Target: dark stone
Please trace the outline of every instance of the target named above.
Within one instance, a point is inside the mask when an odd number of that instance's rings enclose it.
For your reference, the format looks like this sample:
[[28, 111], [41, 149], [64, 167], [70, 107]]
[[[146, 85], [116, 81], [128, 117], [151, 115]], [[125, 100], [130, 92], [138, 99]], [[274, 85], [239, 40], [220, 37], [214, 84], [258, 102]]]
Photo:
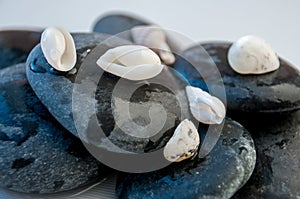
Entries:
[[[74, 83], [76, 78], [76, 74], [67, 73], [59, 74], [53, 72], [53, 68], [49, 65], [44, 56], [41, 49], [40, 45], [37, 45], [31, 52], [28, 57], [26, 64], [26, 70], [28, 79], [31, 86], [41, 101], [47, 108], [49, 111], [64, 127], [75, 135], [78, 136], [76, 128], [73, 120], [72, 103], [72, 95]], [[83, 61], [89, 53], [91, 51], [99, 44], [110, 37], [106, 35], [100, 34], [93, 33], [95, 34], [74, 34], [73, 36], [76, 44], [77, 56], [77, 62], [75, 67], [77, 71], [78, 71]], [[32, 65], [36, 65], [39, 69], [39, 71], [32, 67]], [[96, 57], [93, 64], [96, 65]], [[122, 44], [126, 44], [125, 42]], [[97, 67], [97, 69], [101, 67]]]
[[300, 166], [299, 168], [300, 160], [300, 150], [299, 146], [300, 140], [300, 111], [275, 117], [258, 117], [238, 116], [239, 119], [252, 134], [256, 146], [257, 154], [257, 161], [255, 169], [252, 176], [245, 186], [232, 198], [244, 198], [254, 199], [258, 198], [270, 198], [274, 199], [285, 198], [300, 198], [300, 192], [299, 186], [300, 182]]
[[40, 33], [36, 31], [18, 30], [8, 30], [6, 31], [0, 31], [0, 69], [19, 63], [22, 63], [26, 61], [27, 56], [32, 48], [39, 42], [40, 37]]
[[[116, 150], [107, 144], [107, 139], [120, 148], [133, 152], [142, 153], [160, 148], [164, 145], [180, 121], [186, 118], [191, 118], [189, 111], [186, 97], [183, 93], [187, 82], [183, 80], [173, 71], [166, 67], [158, 76], [149, 80], [134, 82], [120, 78], [105, 72], [96, 64], [97, 59], [105, 52], [109, 49], [124, 44], [129, 44], [129, 42], [124, 40], [114, 40], [105, 44], [99, 44], [110, 36], [95, 33], [93, 34], [73, 34], [77, 50], [78, 61], [75, 67], [79, 72], [76, 74], [68, 74], [56, 75], [50, 72], [51, 68], [45, 59], [39, 45], [35, 47], [29, 56], [26, 65], [28, 80], [33, 89], [41, 101], [48, 109], [53, 116], [67, 129], [75, 135], [87, 141], [95, 142], [95, 140], [100, 141], [95, 144], [111, 152]], [[144, 138], [139, 138], [126, 134], [118, 127], [115, 124], [114, 116], [121, 116], [125, 110], [116, 111], [113, 107], [117, 101], [127, 102], [131, 101], [129, 109], [130, 115], [133, 121], [124, 124], [133, 132], [135, 131], [139, 132], [134, 125], [145, 126], [150, 124], [149, 111], [153, 104], [159, 104], [165, 108], [167, 114], [167, 118], [163, 127], [158, 134]], [[126, 100], [124, 97], [134, 85], [139, 85], [130, 98]], [[46, 72], [36, 72], [31, 69], [32, 61]], [[163, 121], [163, 115], [159, 111], [154, 118]], [[105, 135], [99, 135], [100, 125]], [[73, 118], [77, 116], [79, 122], [75, 123]], [[116, 88], [117, 83], [119, 88], [117, 92], [112, 93]], [[90, 112], [96, 106], [96, 113]], [[91, 50], [87, 55], [87, 49]], [[155, 128], [153, 126], [148, 132]], [[184, 101], [184, 105], [179, 103]], [[80, 134], [77, 132], [80, 128]]]
[[[229, 65], [227, 59], [227, 52], [232, 43], [216, 42], [194, 46], [182, 52], [185, 59], [179, 57], [174, 65], [174, 68], [184, 75], [189, 81], [193, 85], [201, 88], [207, 91], [207, 86], [203, 80], [209, 80], [213, 85], [216, 76], [210, 64], [211, 60], [214, 61], [222, 77], [225, 86], [227, 98], [227, 108], [229, 113], [233, 112], [272, 113], [287, 112], [299, 109], [300, 107], [300, 79], [299, 70], [292, 66], [291, 64], [280, 58], [280, 68], [276, 71], [261, 75], [241, 75], [233, 71]], [[201, 75], [196, 71], [201, 70]], [[207, 57], [207, 52], [211, 56]], [[191, 64], [193, 64], [195, 68], [193, 68]]]
[[[110, 14], [105, 16], [104, 16], [97, 20], [93, 28], [93, 32], [102, 33], [113, 35], [119, 34], [117, 35], [120, 37], [129, 40], [131, 40], [131, 36], [129, 30], [134, 27], [136, 26], [143, 25], [149, 25], [150, 23], [145, 20], [138, 17], [132, 16], [128, 14]], [[128, 32], [123, 32], [126, 31]]]
[[19, 192], [34, 193], [51, 193], [65, 191], [85, 186], [90, 185], [102, 179], [108, 175], [110, 170], [101, 164], [92, 156], [86, 150], [80, 140], [69, 133], [57, 122], [40, 102], [29, 85], [25, 73], [25, 64], [21, 64], [0, 70], [0, 186]]
[[197, 157], [192, 160], [188, 160], [178, 163], [174, 163], [163, 169], [153, 172], [141, 174], [134, 174], [124, 173], [119, 176], [117, 184], [117, 193], [120, 198], [192, 198], [229, 198], [240, 188], [245, 184], [250, 177], [254, 168], [256, 156], [253, 140], [248, 132], [238, 123], [230, 119], [226, 119], [224, 127], [220, 137], [217, 143], [211, 152], [203, 159]]
[[22, 158], [18, 159], [16, 159], [13, 163], [12, 167], [10, 168], [14, 169], [18, 169], [23, 168], [29, 165], [34, 162], [35, 159], [33, 158], [26, 159]]
[[25, 62], [27, 57], [27, 53], [23, 51], [16, 49], [14, 49], [6, 47], [0, 47], [0, 69], [5, 68], [5, 67], [19, 63]]

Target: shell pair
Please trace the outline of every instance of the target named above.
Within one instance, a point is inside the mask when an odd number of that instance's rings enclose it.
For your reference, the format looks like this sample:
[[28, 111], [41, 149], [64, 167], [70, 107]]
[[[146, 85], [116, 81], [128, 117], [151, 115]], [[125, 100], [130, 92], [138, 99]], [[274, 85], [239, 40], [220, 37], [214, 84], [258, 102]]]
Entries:
[[97, 64], [104, 70], [111, 73], [126, 79], [133, 80], [142, 80], [152, 78], [159, 74], [162, 70], [163, 66], [160, 59], [166, 64], [173, 64], [175, 61], [175, 57], [170, 51], [170, 49], [166, 41], [166, 37], [163, 31], [158, 26], [150, 25], [146, 25], [144, 26], [137, 26], [131, 29], [131, 35], [136, 45], [130, 45], [117, 47], [108, 51], [98, 59]]
[[[122, 46], [109, 50], [103, 55], [99, 59], [97, 63], [102, 69], [106, 71], [121, 77], [131, 80], [141, 80], [148, 79], [154, 77], [159, 74], [163, 70], [163, 66], [158, 55], [148, 48], [143, 46], [133, 45], [126, 46]], [[44, 56], [49, 64], [54, 68], [59, 71], [69, 71], [75, 66], [77, 58], [76, 53], [75, 43], [70, 33], [65, 30], [61, 28], [50, 27], [44, 30], [41, 37], [41, 46]]]
[[[198, 131], [193, 123], [189, 120], [185, 118], [177, 127], [173, 135], [166, 145], [164, 149], [164, 156], [168, 161], [173, 162], [179, 162], [194, 156], [197, 152], [200, 144], [200, 139]], [[190, 110], [193, 116], [199, 121], [206, 124], [221, 124], [224, 119], [226, 114], [226, 110], [224, 105], [219, 99], [200, 89], [190, 86], [186, 86], [186, 93], [188, 98]]]

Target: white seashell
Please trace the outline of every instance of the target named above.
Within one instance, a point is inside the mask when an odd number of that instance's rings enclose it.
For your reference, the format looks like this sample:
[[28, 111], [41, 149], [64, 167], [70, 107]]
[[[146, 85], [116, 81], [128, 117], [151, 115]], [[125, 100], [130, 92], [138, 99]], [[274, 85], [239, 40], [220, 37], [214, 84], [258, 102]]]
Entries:
[[198, 147], [200, 143], [200, 140], [198, 132], [195, 126], [190, 120], [186, 119], [185, 119], [178, 125], [173, 135], [164, 148], [163, 154], [166, 159], [167, 160], [171, 162], [179, 162], [189, 158], [193, 156], [197, 151]]
[[199, 88], [194, 87], [190, 86], [186, 86], [186, 91], [189, 103], [190, 110], [193, 116], [199, 121], [206, 124], [218, 124], [222, 123], [223, 119], [224, 119], [226, 114], [226, 110], [224, 104], [217, 98], [204, 91]]
[[126, 45], [124, 46], [120, 46], [109, 50], [100, 57], [97, 61], [97, 65], [101, 67], [103, 70], [118, 76], [124, 78], [131, 80], [143, 80], [155, 77], [162, 71], [163, 67], [159, 58], [153, 51], [146, 47], [137, 45]]
[[45, 29], [41, 36], [41, 47], [44, 55], [48, 63], [54, 68], [59, 71], [69, 71], [75, 66], [77, 57], [76, 56], [76, 50], [74, 41], [70, 33], [65, 30], [61, 28], [57, 28], [51, 27], [46, 29]]
[[174, 63], [175, 61], [175, 57], [170, 50], [170, 48], [167, 43], [166, 41], [166, 37], [163, 31], [158, 26], [150, 25], [145, 25], [143, 26], [137, 26], [131, 29], [131, 33], [133, 40], [136, 44], [143, 45], [152, 49], [159, 55], [161, 59], [164, 63], [169, 65]]
[[228, 61], [233, 70], [241, 74], [262, 74], [270, 72], [275, 70], [279, 68], [280, 64], [279, 59], [276, 53], [273, 49], [270, 44], [269, 44], [264, 40], [255, 36], [249, 35], [241, 38], [232, 45], [229, 50], [228, 55]]

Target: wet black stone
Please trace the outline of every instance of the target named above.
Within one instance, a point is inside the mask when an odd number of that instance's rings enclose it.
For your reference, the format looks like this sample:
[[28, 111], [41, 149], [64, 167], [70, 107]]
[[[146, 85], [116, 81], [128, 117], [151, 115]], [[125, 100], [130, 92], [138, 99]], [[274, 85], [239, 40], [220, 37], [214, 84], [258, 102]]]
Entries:
[[[33, 89], [41, 101], [47, 108], [52, 115], [67, 129], [75, 135], [78, 136], [73, 120], [72, 103], [72, 94], [74, 82], [76, 77], [76, 72], [74, 75], [70, 73], [62, 74], [55, 74], [52, 67], [48, 63], [45, 58], [42, 52], [40, 45], [37, 45], [31, 52], [27, 60], [26, 64], [27, 76], [30, 84]], [[92, 50], [99, 44], [108, 38], [109, 36], [98, 34], [77, 34], [73, 35], [76, 44], [77, 56], [77, 62], [75, 68], [78, 71], [83, 61], [88, 54]], [[41, 70], [45, 72], [37, 72], [34, 70], [32, 70], [31, 64], [37, 65], [40, 71]], [[95, 60], [94, 66], [96, 62], [96, 57]]]
[[142, 19], [134, 16], [130, 16], [129, 14], [109, 14], [105, 16], [104, 16], [97, 20], [93, 28], [93, 32], [102, 33], [113, 35], [119, 34], [117, 35], [120, 37], [129, 40], [131, 40], [130, 32], [125, 32], [123, 31], [127, 31], [136, 26], [143, 25], [149, 25], [150, 23], [145, 20]]
[[34, 162], [35, 159], [33, 158], [26, 159], [22, 158], [18, 159], [16, 159], [13, 163], [11, 168], [14, 169], [18, 169], [23, 168], [29, 165]]
[[[213, 83], [215, 76], [213, 71], [210, 66], [210, 59], [214, 61], [222, 77], [225, 86], [227, 98], [227, 107], [229, 112], [233, 112], [272, 113], [287, 112], [299, 109], [300, 107], [300, 76], [299, 71], [286, 61], [280, 58], [280, 68], [276, 71], [261, 75], [241, 75], [233, 71], [229, 65], [227, 59], [227, 53], [231, 43], [217, 42], [213, 43], [209, 43], [191, 47], [183, 52], [184, 57], [187, 57], [189, 62], [193, 63], [196, 68], [201, 71], [202, 76], [187, 62], [180, 57], [178, 59], [174, 65], [174, 68], [184, 75], [192, 85], [197, 86], [207, 91], [207, 87], [203, 80], [209, 80]], [[207, 52], [211, 58], [207, 57], [203, 47]]]
[[64, 184], [64, 181], [60, 180], [62, 181], [55, 181], [54, 184], [54, 188], [55, 190], [59, 190]]
[[299, 186], [300, 182], [300, 166], [299, 168], [300, 160], [300, 150], [299, 146], [300, 140], [300, 111], [298, 111], [290, 114], [273, 117], [259, 117], [238, 116], [239, 119], [246, 127], [250, 131], [255, 142], [257, 153], [257, 161], [255, 169], [252, 176], [248, 182], [233, 198], [237, 199], [242, 198], [247, 198], [251, 199], [258, 198], [270, 198], [274, 199], [281, 198], [300, 198], [300, 192]]
[[[25, 64], [20, 64], [0, 70], [0, 186], [15, 191], [29, 193], [51, 193], [65, 191], [85, 186], [90, 185], [102, 179], [109, 173], [110, 169], [102, 165], [93, 157], [89, 155], [79, 139], [73, 136], [65, 130], [58, 122], [53, 119], [51, 115], [38, 99], [35, 95], [28, 83], [25, 73]], [[70, 134], [69, 136], [63, 136], [66, 134]]]
[[[179, 102], [175, 96], [176, 92], [183, 92], [187, 82], [176, 76], [177, 74], [173, 72], [166, 67], [161, 74], [151, 80], [134, 82], [120, 78], [104, 72], [96, 63], [97, 59], [110, 48], [131, 43], [124, 40], [114, 40], [104, 44], [94, 47], [110, 37], [102, 34], [92, 33], [94, 34], [73, 34], [77, 50], [77, 54], [78, 60], [75, 67], [79, 72], [77, 74], [55, 75], [48, 70], [51, 68], [43, 56], [40, 46], [36, 46], [30, 54], [26, 63], [27, 75], [30, 84], [41, 101], [55, 118], [67, 129], [74, 135], [79, 137], [78, 128], [81, 129], [81, 138], [89, 140], [93, 142], [101, 140], [97, 144], [108, 150], [115, 150], [105, 144], [109, 140], [117, 146], [123, 149], [140, 153], [160, 148], [166, 143], [168, 137], [172, 135], [174, 128], [182, 120], [186, 118], [191, 118], [187, 103], [183, 105], [184, 112], [180, 112]], [[131, 130], [135, 131], [133, 124], [137, 124], [141, 126], [145, 126], [150, 122], [149, 111], [153, 103], [160, 104], [166, 109], [167, 115], [167, 120], [158, 135], [152, 136], [145, 138], [137, 138], [122, 131], [115, 125], [114, 114], [118, 114], [122, 116], [123, 111], [113, 112], [113, 106], [117, 100], [126, 101], [130, 100], [131, 103], [129, 108], [132, 120], [132, 124], [128, 124]], [[32, 71], [30, 66], [33, 60], [41, 67], [45, 69], [45, 73], [36, 72]], [[139, 85], [138, 88], [129, 99], [123, 99], [127, 93], [129, 88], [135, 85]], [[117, 84], [121, 85], [124, 88], [112, 94]], [[186, 96], [181, 94], [180, 98], [183, 103], [187, 101]], [[77, 115], [80, 121], [75, 124], [73, 115]], [[100, 125], [105, 135], [99, 135], [99, 127]], [[72, 100], [72, 96], [79, 96], [76, 103]], [[96, 106], [96, 114], [88, 112]], [[96, 87], [91, 93], [86, 93], [91, 87]], [[163, 119], [163, 115], [160, 113], [155, 117]], [[74, 85], [78, 87], [83, 90], [78, 90], [74, 89]], [[169, 85], [171, 90], [161, 85]]]
[[227, 118], [220, 138], [210, 154], [203, 159], [197, 158], [193, 160], [187, 160], [179, 163], [175, 163], [161, 170], [153, 172], [141, 174], [132, 174], [124, 173], [119, 176], [117, 184], [117, 193], [119, 198], [206, 198], [229, 198], [240, 188], [245, 184], [251, 175], [255, 164], [256, 154], [253, 141], [249, 133], [239, 124]]

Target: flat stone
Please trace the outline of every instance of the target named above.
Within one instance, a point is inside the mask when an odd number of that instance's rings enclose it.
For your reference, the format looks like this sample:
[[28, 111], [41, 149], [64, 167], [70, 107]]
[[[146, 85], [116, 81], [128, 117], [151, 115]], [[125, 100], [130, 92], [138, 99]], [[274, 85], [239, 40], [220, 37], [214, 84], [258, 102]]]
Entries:
[[19, 63], [22, 63], [26, 61], [27, 56], [32, 48], [39, 42], [40, 34], [41, 33], [37, 31], [19, 30], [3, 30], [5, 31], [0, 31], [0, 69]]
[[[109, 14], [105, 16], [104, 16], [97, 20], [93, 28], [93, 32], [102, 33], [113, 35], [119, 34], [117, 35], [120, 37], [128, 40], [132, 40], [131, 37], [129, 30], [134, 27], [136, 26], [143, 25], [149, 25], [150, 23], [145, 20], [138, 17], [133, 16], [126, 14]], [[128, 31], [126, 32], [123, 31]]]
[[25, 64], [20, 64], [0, 70], [0, 186], [14, 191], [26, 193], [52, 193], [66, 191], [87, 186], [99, 181], [108, 175], [110, 170], [97, 161], [94, 157], [89, 154], [80, 140], [68, 132], [57, 122], [40, 102], [29, 85], [26, 77], [25, 68]]
[[300, 141], [300, 110], [291, 114], [279, 115], [276, 117], [264, 117], [250, 116], [252, 117], [244, 116], [245, 117], [238, 116], [240, 120], [252, 134], [257, 150], [257, 164], [252, 176], [248, 182], [233, 198], [277, 198], [300, 198], [300, 192], [299, 186], [300, 182], [300, 166], [299, 168], [300, 159], [299, 155], [300, 151], [299, 145]]
[[[143, 174], [132, 174], [124, 173], [119, 177], [117, 185], [117, 193], [119, 198], [207, 198], [229, 198], [240, 188], [245, 184], [250, 177], [255, 166], [256, 154], [253, 141], [249, 133], [238, 123], [230, 119], [226, 119], [222, 133], [217, 143], [209, 155], [204, 158], [197, 157], [192, 160], [188, 160], [178, 163], [174, 163], [167, 167], [157, 171]], [[201, 135], [204, 131], [199, 130]]]
[[[60, 73], [56, 70], [55, 73], [51, 73], [50, 70], [53, 69], [48, 63], [45, 58], [41, 49], [40, 44], [38, 44], [31, 52], [28, 57], [26, 64], [26, 71], [29, 83], [41, 101], [47, 108], [52, 115], [68, 130], [78, 137], [78, 134], [74, 122], [73, 118], [72, 105], [72, 95], [74, 83], [76, 78], [76, 74], [68, 73]], [[88, 54], [99, 44], [110, 37], [106, 35], [100, 34], [93, 33], [95, 34], [74, 34], [73, 37], [75, 41], [77, 54], [77, 62], [75, 68], [78, 71], [83, 61]], [[32, 70], [31, 64], [34, 64], [37, 68], [38, 72]], [[94, 67], [96, 61], [96, 57], [93, 64]], [[99, 69], [98, 65], [96, 69]], [[58, 75], [54, 74], [58, 73]]]
[[[28, 81], [41, 101], [55, 118], [67, 129], [74, 135], [84, 140], [88, 143], [92, 142], [96, 145], [110, 151], [116, 152], [112, 145], [107, 145], [108, 139], [123, 150], [138, 153], [142, 153], [160, 148], [164, 145], [180, 121], [186, 118], [191, 118], [189, 111], [186, 97], [184, 93], [187, 82], [181, 79], [174, 71], [170, 70], [166, 67], [157, 77], [144, 81], [134, 81], [125, 80], [103, 71], [96, 63], [97, 59], [110, 48], [131, 43], [126, 40], [116, 39], [105, 43], [100, 43], [109, 38], [108, 35], [94, 33], [92, 34], [73, 34], [77, 51], [77, 55], [78, 59], [75, 67], [78, 72], [74, 74], [72, 73], [65, 73], [57, 75], [50, 72], [51, 68], [46, 61], [41, 49], [40, 45], [36, 46], [29, 55], [26, 65]], [[159, 121], [163, 122], [161, 129], [157, 129], [157, 125], [150, 126], [144, 137], [140, 137], [136, 136], [139, 132], [143, 132], [143, 128], [153, 121], [149, 116], [149, 112], [152, 106], [159, 106], [155, 111], [155, 121]], [[41, 72], [35, 72], [32, 68], [33, 63], [40, 68]], [[129, 114], [130, 118], [125, 118], [126, 108], [126, 103], [129, 107]], [[115, 121], [115, 117], [126, 122], [116, 125]], [[132, 96], [126, 97], [131, 88], [133, 91]], [[103, 129], [104, 135], [99, 135], [99, 128]], [[163, 109], [167, 113], [164, 119]], [[154, 134], [149, 134], [153, 131], [158, 131]], [[123, 104], [117, 107], [116, 103]], [[126, 133], [122, 130], [127, 129]]]
[[[233, 71], [229, 65], [227, 59], [227, 52], [232, 43], [218, 42], [213, 43], [208, 43], [194, 46], [183, 52], [183, 56], [185, 59], [178, 57], [177, 61], [174, 65], [174, 68], [184, 75], [192, 85], [197, 86], [207, 91], [207, 86], [204, 80], [207, 80], [214, 84], [215, 75], [210, 63], [213, 59], [222, 77], [225, 87], [227, 98], [227, 108], [229, 112], [275, 113], [292, 111], [300, 108], [300, 77], [299, 70], [280, 57], [280, 68], [276, 71], [261, 75], [241, 75]], [[201, 73], [201, 76], [197, 71], [198, 69]], [[211, 56], [207, 57], [207, 52]], [[195, 68], [191, 67], [191, 62]]]

